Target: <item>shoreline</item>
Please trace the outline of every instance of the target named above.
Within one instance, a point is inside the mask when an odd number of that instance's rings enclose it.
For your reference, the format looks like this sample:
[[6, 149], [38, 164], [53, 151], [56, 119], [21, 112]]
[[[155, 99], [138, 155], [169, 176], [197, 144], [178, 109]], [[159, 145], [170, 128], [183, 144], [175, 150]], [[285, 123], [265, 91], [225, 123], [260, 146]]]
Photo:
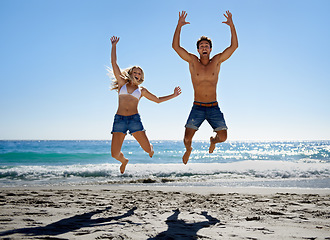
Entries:
[[67, 184], [63, 185], [56, 185], [48, 186], [50, 185], [38, 186], [26, 186], [4, 187], [0, 187], [0, 192], [3, 190], [35, 190], [35, 191], [48, 189], [57, 190], [80, 190], [78, 189], [85, 190], [91, 189], [98, 190], [106, 189], [104, 190], [113, 190], [136, 191], [142, 191], [146, 190], [151, 191], [161, 191], [165, 192], [178, 191], [186, 193], [193, 193], [206, 195], [209, 194], [226, 194], [230, 193], [249, 194], [259, 194], [263, 195], [268, 194], [284, 193], [295, 194], [311, 194], [330, 195], [330, 188], [304, 188], [282, 187], [263, 187], [249, 186], [243, 187], [213, 186], [198, 186], [194, 185], [188, 186], [171, 185], [137, 184], [105, 184], [101, 183], [99, 184], [81, 184], [71, 185]]

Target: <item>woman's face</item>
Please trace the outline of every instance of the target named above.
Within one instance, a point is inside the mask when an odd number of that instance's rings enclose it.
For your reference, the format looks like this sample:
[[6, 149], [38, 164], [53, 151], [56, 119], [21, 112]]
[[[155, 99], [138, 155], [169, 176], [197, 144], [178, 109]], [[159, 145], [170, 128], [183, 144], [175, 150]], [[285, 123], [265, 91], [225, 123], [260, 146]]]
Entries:
[[141, 69], [137, 68], [134, 68], [132, 71], [132, 75], [134, 79], [136, 82], [137, 85], [138, 83], [141, 79], [142, 77], [142, 73]]

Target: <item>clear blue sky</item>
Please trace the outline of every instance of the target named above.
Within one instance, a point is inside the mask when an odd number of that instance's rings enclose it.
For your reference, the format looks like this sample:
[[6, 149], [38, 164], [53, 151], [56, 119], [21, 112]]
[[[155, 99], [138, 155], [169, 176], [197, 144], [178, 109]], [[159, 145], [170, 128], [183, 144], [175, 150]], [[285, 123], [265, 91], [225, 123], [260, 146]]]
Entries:
[[[118, 63], [121, 68], [139, 64], [145, 71], [145, 87], [158, 96], [171, 94], [175, 86], [180, 86], [183, 92], [179, 97], [159, 105], [142, 98], [140, 102], [139, 111], [150, 139], [182, 139], [186, 120], [193, 103], [193, 93], [188, 66], [171, 48], [172, 37], [177, 23], [179, 10], [187, 10], [187, 20], [192, 24], [182, 27], [181, 45], [190, 52], [197, 54], [195, 44], [200, 35], [209, 36], [213, 41], [213, 54], [223, 51], [230, 43], [230, 28], [221, 22], [225, 20], [223, 14], [227, 9], [232, 12], [239, 39], [239, 48], [221, 67], [218, 89], [218, 99], [228, 125], [228, 140], [305, 140], [330, 139], [330, 59], [330, 1], [274, 0], [193, 1], [189, 0], [183, 1], [172, 0], [166, 1], [54, 0], [0, 0], [0, 139], [111, 139], [112, 120], [117, 108], [117, 92], [109, 90], [110, 81], [106, 74], [105, 67], [110, 65], [110, 36], [115, 35], [121, 37], [117, 47]], [[213, 134], [210, 126], [205, 122], [194, 138], [206, 140]]]

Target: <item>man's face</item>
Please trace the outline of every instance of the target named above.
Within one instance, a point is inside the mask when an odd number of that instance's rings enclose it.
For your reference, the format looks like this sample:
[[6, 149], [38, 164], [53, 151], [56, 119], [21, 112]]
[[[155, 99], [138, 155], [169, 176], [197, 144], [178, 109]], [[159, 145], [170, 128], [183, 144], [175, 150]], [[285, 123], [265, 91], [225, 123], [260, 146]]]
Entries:
[[209, 56], [210, 53], [212, 49], [211, 50], [210, 45], [208, 41], [204, 40], [199, 43], [199, 47], [198, 51], [201, 57], [202, 56]]

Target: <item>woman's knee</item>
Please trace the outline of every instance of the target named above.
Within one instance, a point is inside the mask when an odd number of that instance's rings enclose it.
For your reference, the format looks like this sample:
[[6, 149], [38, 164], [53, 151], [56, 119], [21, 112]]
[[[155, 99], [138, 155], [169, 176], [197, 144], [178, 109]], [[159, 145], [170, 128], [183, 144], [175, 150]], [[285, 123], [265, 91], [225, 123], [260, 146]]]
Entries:
[[118, 159], [121, 153], [120, 151], [111, 150], [111, 156], [116, 159]]

